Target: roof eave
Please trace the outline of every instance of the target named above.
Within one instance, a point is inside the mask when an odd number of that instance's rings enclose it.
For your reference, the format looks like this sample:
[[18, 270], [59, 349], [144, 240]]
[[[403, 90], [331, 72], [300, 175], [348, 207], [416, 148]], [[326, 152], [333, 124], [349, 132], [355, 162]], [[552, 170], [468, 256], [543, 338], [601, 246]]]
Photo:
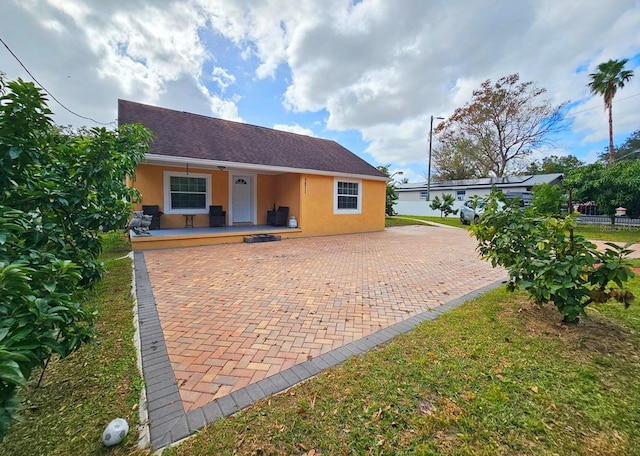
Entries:
[[145, 157], [144, 163], [155, 165], [174, 166], [179, 165], [183, 166], [187, 163], [191, 166], [207, 169], [214, 169], [255, 171], [259, 171], [270, 174], [293, 173], [343, 177], [385, 181], [389, 180], [387, 176], [377, 176], [362, 174], [346, 173], [330, 171], [285, 167], [268, 165], [243, 163], [237, 162], [213, 160], [182, 157], [164, 155], [148, 153]]

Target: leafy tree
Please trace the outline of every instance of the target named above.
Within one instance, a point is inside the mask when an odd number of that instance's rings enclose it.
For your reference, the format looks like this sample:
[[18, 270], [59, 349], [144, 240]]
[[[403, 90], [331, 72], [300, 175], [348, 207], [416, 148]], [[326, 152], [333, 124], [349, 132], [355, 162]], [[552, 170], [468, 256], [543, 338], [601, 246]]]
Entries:
[[[393, 208], [398, 198], [395, 185], [397, 183], [393, 180], [388, 180], [386, 188], [386, 196], [385, 215], [390, 216], [396, 215], [396, 214]], [[377, 167], [377, 168], [388, 176], [391, 177], [389, 170], [389, 165], [381, 165]]]
[[613, 137], [612, 103], [618, 89], [622, 89], [627, 82], [632, 78], [634, 74], [632, 70], [625, 70], [624, 67], [628, 61], [628, 59], [615, 60], [611, 59], [609, 61], [599, 64], [596, 72], [590, 74], [591, 81], [587, 84], [593, 95], [602, 95], [604, 102], [604, 109], [608, 111], [609, 141], [609, 162], [612, 163], [615, 161]]
[[575, 156], [571, 155], [559, 157], [555, 155], [553, 155], [543, 158], [541, 162], [537, 161], [530, 163], [525, 172], [525, 174], [537, 175], [542, 174], [549, 174], [560, 173], [565, 174], [571, 170], [578, 168], [585, 164]]
[[429, 207], [434, 210], [440, 210], [441, 217], [446, 217], [450, 214], [456, 215], [459, 209], [453, 209], [453, 205], [455, 201], [454, 195], [449, 194], [443, 194], [442, 202], [439, 197], [435, 196]]
[[[640, 130], [636, 130], [627, 138], [623, 144], [615, 148], [614, 157], [615, 161], [626, 160], [640, 160]], [[602, 161], [607, 161], [609, 158], [609, 154], [605, 152], [598, 158]]]
[[150, 134], [140, 126], [122, 125], [117, 132], [98, 128], [72, 135], [65, 134], [53, 125], [44, 95], [34, 84], [20, 80], [6, 83], [0, 76], [0, 368], [0, 441], [16, 416], [19, 403], [17, 392], [27, 382], [34, 367], [43, 366], [52, 353], [64, 358], [93, 337], [93, 313], [83, 306], [84, 291], [100, 279], [103, 269], [98, 257], [101, 250], [100, 231], [125, 227], [136, 192], [125, 185], [125, 177], [131, 176], [148, 148]]
[[550, 136], [564, 128], [561, 111], [562, 105], [555, 107], [547, 100], [542, 98], [547, 89], [536, 87], [533, 82], [519, 82], [519, 74], [514, 74], [500, 78], [495, 84], [488, 80], [483, 82], [480, 89], [474, 90], [471, 102], [456, 110], [452, 116], [435, 129], [442, 147], [468, 152], [468, 157], [473, 167], [482, 171], [486, 170], [497, 177], [502, 177], [512, 167], [518, 167], [521, 161], [531, 153], [532, 149], [550, 143]]
[[[627, 246], [619, 247], [611, 243], [604, 252], [596, 250], [593, 244], [581, 236], [572, 237], [567, 234], [576, 226], [574, 216], [554, 217], [541, 216], [531, 211], [522, 211], [514, 204], [508, 202], [495, 193], [487, 199], [487, 206], [478, 224], [471, 228], [478, 241], [478, 249], [484, 259], [490, 260], [494, 266], [499, 265], [506, 268], [510, 276], [507, 287], [510, 291], [525, 290], [540, 306], [552, 301], [564, 317], [564, 322], [577, 322], [580, 315], [585, 313], [585, 308], [592, 303], [601, 303], [613, 298], [628, 307], [634, 299], [634, 295], [624, 287], [624, 282], [635, 275], [631, 269], [626, 258], [631, 251]], [[500, 199], [504, 205], [499, 205]]]
[[599, 162], [579, 168], [570, 172], [564, 180], [562, 185], [573, 190], [572, 199], [576, 201], [594, 201], [597, 205], [599, 210], [610, 217], [612, 227], [615, 223], [615, 211], [617, 207], [626, 207], [628, 216], [635, 217], [640, 216], [640, 160], [623, 160], [616, 163], [608, 165]]
[[544, 184], [537, 185], [532, 188], [533, 194], [531, 207], [536, 214], [546, 216], [556, 216], [560, 214], [562, 208], [566, 207], [567, 201], [566, 194], [556, 185], [544, 183]]
[[469, 139], [462, 138], [445, 143], [440, 143], [433, 151], [433, 158], [436, 172], [433, 177], [435, 181], [442, 181], [471, 179], [485, 177], [489, 175], [491, 169], [484, 167], [479, 167], [483, 164], [478, 158], [479, 152], [475, 146]]

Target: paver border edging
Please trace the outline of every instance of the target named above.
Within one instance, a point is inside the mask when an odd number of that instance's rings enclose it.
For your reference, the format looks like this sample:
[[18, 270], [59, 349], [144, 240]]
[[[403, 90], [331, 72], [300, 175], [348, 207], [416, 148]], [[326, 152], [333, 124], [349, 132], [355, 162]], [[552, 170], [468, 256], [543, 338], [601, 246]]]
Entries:
[[185, 438], [220, 418], [234, 414], [254, 402], [285, 390], [320, 373], [324, 369], [338, 365], [351, 356], [362, 354], [380, 345], [388, 342], [396, 336], [410, 331], [424, 321], [434, 320], [440, 315], [503, 284], [505, 280], [500, 280], [432, 309], [426, 311], [307, 361], [242, 388], [185, 414], [174, 372], [169, 359], [143, 252], [134, 251], [135, 288], [140, 336], [140, 356], [145, 383], [151, 447], [160, 449]]

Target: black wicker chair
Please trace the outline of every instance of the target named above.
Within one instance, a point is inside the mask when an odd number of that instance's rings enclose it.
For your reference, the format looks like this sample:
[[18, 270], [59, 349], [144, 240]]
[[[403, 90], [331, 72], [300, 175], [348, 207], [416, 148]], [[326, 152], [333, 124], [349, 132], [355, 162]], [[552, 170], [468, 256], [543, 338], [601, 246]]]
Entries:
[[268, 211], [267, 216], [267, 224], [275, 226], [287, 226], [288, 222], [289, 207], [279, 206], [277, 210]]
[[222, 211], [222, 206], [210, 206], [209, 215], [209, 227], [220, 227], [225, 226], [226, 222], [226, 211]]
[[142, 208], [145, 215], [152, 215], [151, 224], [149, 229], [160, 229], [160, 219], [163, 214], [160, 210], [158, 205], [143, 205]]

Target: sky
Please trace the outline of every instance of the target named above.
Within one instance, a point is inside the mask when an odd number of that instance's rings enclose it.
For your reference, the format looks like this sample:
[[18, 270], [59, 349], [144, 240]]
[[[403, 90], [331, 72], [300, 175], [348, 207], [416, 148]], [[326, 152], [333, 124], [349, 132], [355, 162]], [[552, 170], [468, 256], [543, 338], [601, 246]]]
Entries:
[[0, 69], [8, 80], [33, 80], [5, 46], [6, 45], [45, 89], [64, 105], [64, 109], [49, 97], [56, 124], [82, 126], [116, 125], [118, 98], [334, 140], [375, 166], [386, 165], [412, 182], [424, 181], [427, 169], [430, 117], [450, 117], [456, 108], [464, 106], [482, 82], [515, 73], [547, 90], [545, 97], [555, 105], [566, 103], [567, 130], [553, 138], [555, 144], [535, 151], [533, 157], [574, 155], [590, 164], [608, 145], [608, 126], [602, 98], [591, 95], [587, 85], [598, 64], [611, 59], [630, 59], [626, 67], [637, 74], [613, 99], [614, 143], [620, 145], [640, 124], [640, 1], [628, 0], [324, 0], [0, 0]]

